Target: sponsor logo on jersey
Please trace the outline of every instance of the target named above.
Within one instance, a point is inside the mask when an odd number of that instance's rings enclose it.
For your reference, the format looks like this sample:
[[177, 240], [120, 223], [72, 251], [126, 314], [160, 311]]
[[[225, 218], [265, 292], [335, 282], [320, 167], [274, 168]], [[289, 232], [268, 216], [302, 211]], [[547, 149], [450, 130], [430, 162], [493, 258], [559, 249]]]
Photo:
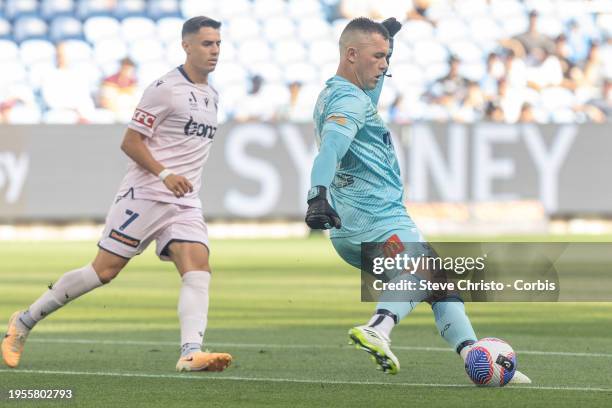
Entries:
[[405, 247], [401, 241], [401, 240], [397, 234], [393, 234], [383, 245], [383, 252], [385, 257], [392, 258], [401, 253], [405, 250]]
[[187, 136], [196, 136], [204, 138], [213, 139], [216, 132], [217, 128], [210, 125], [205, 124], [194, 121], [191, 115], [189, 120], [186, 124], [184, 128], [184, 134]]
[[156, 119], [156, 116], [145, 111], [141, 109], [137, 108], [134, 114], [132, 119], [136, 122], [140, 123], [149, 128], [153, 128], [154, 123]]
[[330, 120], [342, 126], [346, 125], [347, 121], [346, 117], [345, 117], [338, 115], [332, 115], [328, 117], [327, 120]]
[[139, 247], [140, 241], [141, 240], [136, 239], [118, 231], [114, 229], [110, 232], [109, 236], [110, 238], [128, 246], [135, 248]]

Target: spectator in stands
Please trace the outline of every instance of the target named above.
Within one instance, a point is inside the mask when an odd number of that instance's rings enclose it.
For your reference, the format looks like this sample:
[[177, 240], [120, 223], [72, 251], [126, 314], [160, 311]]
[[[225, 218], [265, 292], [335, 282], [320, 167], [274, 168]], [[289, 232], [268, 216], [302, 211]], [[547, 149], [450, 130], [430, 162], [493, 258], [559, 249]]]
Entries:
[[505, 67], [500, 55], [494, 52], [490, 52], [487, 58], [487, 67], [485, 73], [480, 81], [480, 86], [485, 98], [488, 100], [494, 99], [497, 94], [497, 83], [505, 74]]
[[525, 51], [525, 55], [529, 56], [535, 48], [540, 48], [545, 49], [550, 53], [554, 53], [555, 49], [553, 41], [546, 35], [538, 31], [537, 27], [538, 17], [538, 12], [534, 10], [529, 13], [529, 22], [527, 31], [513, 38], [514, 40], [518, 41]]
[[[72, 118], [76, 112], [76, 120], [79, 122], [88, 122], [95, 109], [94, 101], [91, 95], [88, 79], [85, 72], [72, 69], [67, 66], [65, 55], [65, 44], [59, 43], [56, 47], [56, 67], [47, 73], [42, 83], [41, 90], [44, 101], [49, 109], [58, 115]], [[73, 119], [67, 119], [69, 122]]]
[[583, 60], [587, 57], [591, 44], [591, 37], [580, 28], [576, 20], [571, 20], [568, 24], [566, 32], [567, 34], [569, 54], [568, 59], [575, 64]]
[[474, 81], [467, 81], [467, 92], [465, 98], [460, 103], [457, 110], [453, 114], [453, 119], [458, 122], [471, 123], [481, 120], [485, 116], [486, 100], [482, 91], [478, 83]]
[[431, 4], [431, 0], [413, 0], [413, 7], [406, 15], [407, 19], [412, 20], [418, 20], [426, 22], [431, 24], [435, 27], [435, 22], [429, 17], [428, 12]]
[[505, 119], [503, 111], [497, 103], [493, 101], [489, 101], [486, 105], [485, 110], [485, 114], [484, 119], [488, 121], [497, 122], [505, 122]]
[[99, 102], [101, 107], [112, 111], [119, 122], [128, 122], [138, 102], [138, 97], [137, 80], [134, 62], [130, 58], [125, 58], [121, 60], [118, 72], [104, 79], [102, 82], [99, 93]]
[[467, 80], [459, 74], [460, 61], [458, 57], [454, 55], [451, 55], [448, 60], [449, 68], [448, 74], [436, 80], [431, 87], [430, 94], [434, 102], [442, 105], [449, 106], [453, 104], [453, 102], [463, 100], [467, 94]]
[[612, 78], [609, 78], [604, 81], [601, 89], [601, 93], [598, 97], [588, 101], [584, 110], [589, 120], [600, 123], [606, 121], [612, 121]]
[[519, 119], [519, 122], [524, 123], [531, 123], [535, 122], [535, 118], [532, 105], [528, 103], [524, 103], [521, 108]]
[[312, 120], [312, 101], [306, 100], [309, 98], [302, 92], [303, 84], [299, 81], [294, 81], [288, 84], [289, 100], [285, 103], [279, 104], [279, 108], [276, 117], [279, 120], [303, 123], [308, 122]]
[[235, 109], [235, 119], [240, 122], [253, 121], [269, 121], [275, 118], [275, 107], [271, 100], [267, 102], [262, 96], [262, 88], [264, 80], [262, 76], [258, 75], [251, 76], [251, 80], [250, 88], [248, 94], [239, 100], [237, 102]]

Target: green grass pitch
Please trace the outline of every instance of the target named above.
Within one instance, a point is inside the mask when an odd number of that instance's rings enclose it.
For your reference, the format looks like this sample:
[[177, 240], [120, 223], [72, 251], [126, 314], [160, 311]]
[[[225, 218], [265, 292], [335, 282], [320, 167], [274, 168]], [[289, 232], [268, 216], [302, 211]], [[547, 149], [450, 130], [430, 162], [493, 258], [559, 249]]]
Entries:
[[[430, 307], [421, 304], [393, 333], [393, 346], [403, 367], [397, 377], [380, 374], [366, 354], [347, 345], [347, 329], [368, 319], [375, 305], [360, 302], [359, 272], [339, 260], [327, 239], [316, 237], [303, 240], [224, 240], [212, 242], [213, 275], [207, 344], [210, 349], [232, 353], [236, 362], [224, 373], [175, 373], [174, 366], [178, 357], [178, 320], [175, 312], [180, 281], [171, 264], [158, 262], [151, 249], [133, 261], [113, 283], [79, 299], [42, 322], [31, 335], [19, 370], [0, 367], [0, 406], [145, 407], [238, 407], [402, 407], [409, 406], [482, 407], [486, 406], [575, 407], [612, 406], [612, 303], [541, 304], [529, 303], [465, 305], [479, 337], [494, 336], [508, 340], [518, 353], [519, 366], [535, 383], [529, 386], [487, 389], [471, 386], [459, 358], [437, 334]], [[12, 312], [25, 307], [64, 272], [87, 263], [97, 251], [94, 243], [4, 243], [0, 243], [0, 318], [3, 327]], [[7, 398], [10, 389], [73, 389], [73, 401], [18, 402]]]

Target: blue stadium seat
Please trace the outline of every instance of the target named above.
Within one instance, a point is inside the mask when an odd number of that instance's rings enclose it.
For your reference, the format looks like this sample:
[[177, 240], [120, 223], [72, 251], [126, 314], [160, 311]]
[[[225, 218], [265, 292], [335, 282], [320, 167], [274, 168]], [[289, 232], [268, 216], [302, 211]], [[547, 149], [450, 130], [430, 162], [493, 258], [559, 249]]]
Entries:
[[114, 11], [114, 7], [113, 2], [84, 0], [79, 0], [77, 7], [77, 17], [83, 20], [98, 16], [108, 16], [112, 15]]
[[271, 57], [272, 53], [267, 41], [258, 38], [254, 38], [241, 42], [238, 48], [237, 56], [240, 62], [248, 66], [248, 64], [253, 63], [269, 60]]
[[128, 56], [138, 65], [148, 63], [152, 61], [158, 61], [164, 59], [165, 50], [161, 42], [154, 38], [143, 38], [128, 42], [129, 46], [129, 52]]
[[181, 15], [179, 4], [177, 0], [150, 0], [147, 5], [147, 10], [146, 12], [149, 17], [157, 21], [162, 18], [169, 17], [180, 17]]
[[264, 35], [271, 43], [294, 36], [297, 28], [295, 23], [290, 19], [284, 16], [278, 15], [280, 16], [271, 17], [262, 21]]
[[141, 16], [141, 17], [146, 15], [146, 2], [143, 0], [124, 0], [117, 3], [114, 9], [114, 16], [121, 20], [125, 18], [132, 17]]
[[272, 17], [286, 14], [287, 6], [286, 2], [282, 0], [260, 0], [253, 3], [253, 15], [261, 21], [264, 21]]
[[116, 38], [120, 36], [121, 29], [121, 25], [114, 17], [108, 16], [95, 16], [86, 20], [83, 27], [85, 37], [90, 43], [94, 44], [101, 40], [109, 38]]
[[146, 17], [141, 17], [136, 16], [130, 17], [124, 19], [121, 24], [121, 34], [123, 39], [128, 43], [138, 39], [145, 39], [156, 38], [157, 32], [157, 28], [154, 22], [150, 19]]
[[79, 39], [83, 38], [83, 29], [81, 21], [73, 17], [67, 16], [61, 16], [56, 18], [51, 22], [49, 36], [52, 41], [57, 43], [69, 39]]
[[70, 39], [62, 43], [64, 55], [65, 59], [69, 66], [79, 63], [83, 62], [95, 64], [93, 61], [93, 52], [91, 46], [85, 41], [77, 39]]
[[182, 26], [184, 22], [183, 18], [171, 17], [164, 17], [157, 21], [157, 37], [167, 44], [173, 42], [180, 42]]
[[33, 16], [23, 16], [14, 21], [14, 38], [16, 42], [20, 43], [25, 40], [37, 38], [46, 38], [48, 30], [47, 24], [41, 18]]
[[73, 0], [42, 0], [40, 12], [41, 16], [47, 20], [51, 20], [57, 17], [62, 16], [73, 16], [75, 9], [75, 5]]
[[28, 16], [33, 16], [37, 15], [38, 11], [38, 2], [35, 0], [7, 0], [4, 11], [5, 13], [5, 17], [10, 20], [14, 20], [21, 17]]
[[182, 0], [180, 6], [182, 16], [187, 19], [195, 16], [202, 15], [210, 16], [211, 17], [218, 16], [217, 10], [217, 6], [218, 2], [214, 0]]
[[0, 17], [0, 39], [11, 39], [12, 37], [12, 27], [9, 21], [4, 18]]

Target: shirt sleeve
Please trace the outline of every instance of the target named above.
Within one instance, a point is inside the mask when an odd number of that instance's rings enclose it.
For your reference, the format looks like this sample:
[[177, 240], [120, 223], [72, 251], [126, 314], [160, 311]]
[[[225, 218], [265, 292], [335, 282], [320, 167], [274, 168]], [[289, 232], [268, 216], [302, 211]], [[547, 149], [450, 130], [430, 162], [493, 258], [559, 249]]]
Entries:
[[148, 137], [152, 137], [156, 128], [167, 116], [171, 108], [171, 99], [172, 95], [170, 86], [164, 82], [158, 81], [145, 89], [144, 93], [139, 103], [136, 108], [133, 116], [128, 125], [129, 128], [138, 132]]
[[364, 128], [367, 107], [364, 100], [353, 94], [344, 94], [332, 100], [328, 106], [321, 131], [322, 140], [328, 132], [334, 132], [342, 134], [352, 140], [360, 129]]

